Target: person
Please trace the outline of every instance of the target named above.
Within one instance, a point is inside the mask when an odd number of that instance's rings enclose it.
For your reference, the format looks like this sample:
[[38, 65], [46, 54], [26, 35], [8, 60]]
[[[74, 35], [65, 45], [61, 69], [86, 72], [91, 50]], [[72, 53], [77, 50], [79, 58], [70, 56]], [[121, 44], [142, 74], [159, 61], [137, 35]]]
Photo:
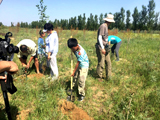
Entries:
[[111, 49], [112, 55], [110, 56], [114, 56], [114, 50], [116, 54], [116, 61], [119, 61], [119, 49], [122, 42], [120, 38], [116, 36], [112, 35], [111, 35], [109, 36], [108, 37], [109, 45], [112, 44], [114, 45], [111, 47]]
[[50, 72], [52, 79], [51, 81], [53, 81], [57, 79], [58, 79], [58, 71], [57, 60], [56, 56], [58, 52], [58, 37], [57, 33], [53, 28], [55, 27], [50, 23], [46, 23], [44, 26], [44, 32], [47, 32], [48, 35], [46, 39], [45, 38], [46, 46], [46, 51], [48, 54], [48, 60], [50, 64], [51, 70]]
[[[37, 73], [39, 74], [40, 73], [39, 70], [39, 64], [38, 59], [37, 50], [35, 42], [31, 41], [33, 40], [28, 39], [24, 39], [18, 43], [17, 46], [19, 49], [19, 54], [18, 52], [17, 56], [22, 64], [22, 66], [26, 68], [27, 69], [29, 69], [31, 61], [34, 59], [34, 61]], [[27, 64], [27, 59], [28, 55], [32, 55], [31, 56], [29, 60]]]
[[40, 60], [39, 67], [40, 72], [42, 72], [43, 56], [44, 57], [46, 57], [45, 50], [44, 51], [45, 47], [45, 46], [44, 42], [43, 37], [45, 37], [45, 33], [41, 30], [39, 32], [40, 36], [38, 40], [38, 55]]
[[75, 85], [79, 79], [78, 85], [79, 101], [83, 101], [85, 97], [85, 92], [84, 87], [85, 89], [85, 83], [88, 72], [89, 64], [89, 60], [87, 55], [86, 52], [82, 46], [78, 44], [77, 40], [74, 38], [70, 38], [67, 43], [69, 48], [72, 50], [72, 53], [73, 51], [77, 59], [77, 62], [74, 70], [72, 74], [70, 75], [73, 76], [74, 76], [73, 83], [73, 88], [75, 88]]
[[[5, 71], [10, 74], [14, 74], [18, 71], [18, 67], [17, 64], [12, 61], [0, 61], [0, 73], [5, 72]], [[3, 76], [0, 76], [0, 79], [5, 80], [5, 83], [7, 79], [7, 75]]]
[[96, 48], [96, 52], [98, 60], [97, 71], [98, 77], [100, 82], [101, 80], [102, 82], [102, 74], [104, 66], [105, 63], [106, 74], [107, 81], [108, 80], [109, 80], [111, 76], [111, 63], [109, 51], [110, 46], [109, 48], [108, 37], [108, 27], [110, 24], [115, 22], [113, 18], [115, 17], [111, 14], [107, 14], [107, 17], [102, 20], [106, 21], [102, 24], [100, 26], [97, 33], [97, 42], [95, 46]]

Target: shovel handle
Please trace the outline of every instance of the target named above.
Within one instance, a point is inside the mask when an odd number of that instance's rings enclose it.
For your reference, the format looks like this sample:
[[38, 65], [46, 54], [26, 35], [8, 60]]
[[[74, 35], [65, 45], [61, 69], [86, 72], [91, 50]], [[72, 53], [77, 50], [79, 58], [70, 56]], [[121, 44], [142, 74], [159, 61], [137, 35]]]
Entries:
[[[71, 52], [71, 75], [73, 71], [73, 59], [72, 50]], [[71, 91], [72, 89], [73, 76], [71, 76]]]

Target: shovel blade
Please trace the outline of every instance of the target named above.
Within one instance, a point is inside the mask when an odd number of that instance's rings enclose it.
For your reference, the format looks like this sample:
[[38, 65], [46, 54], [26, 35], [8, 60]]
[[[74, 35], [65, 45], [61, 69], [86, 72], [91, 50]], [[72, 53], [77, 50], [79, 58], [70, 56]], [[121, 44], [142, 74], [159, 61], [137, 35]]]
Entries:
[[72, 95], [67, 97], [67, 101], [69, 101], [74, 102], [75, 100], [75, 96]]

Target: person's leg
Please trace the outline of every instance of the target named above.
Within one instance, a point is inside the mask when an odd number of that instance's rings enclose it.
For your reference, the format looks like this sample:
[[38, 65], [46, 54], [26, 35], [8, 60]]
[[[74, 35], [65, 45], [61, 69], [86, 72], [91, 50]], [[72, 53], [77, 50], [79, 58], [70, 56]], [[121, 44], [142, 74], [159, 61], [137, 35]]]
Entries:
[[74, 75], [73, 80], [72, 86], [74, 90], [77, 86], [77, 84], [79, 73], [79, 69], [78, 67]]
[[119, 61], [119, 49], [122, 42], [121, 40], [119, 43], [118, 42], [115, 48], [116, 58], [117, 58], [116, 61]]
[[116, 44], [115, 44], [111, 47], [111, 51], [114, 56], [114, 51], [116, 47]]
[[49, 69], [50, 65], [50, 61], [48, 59], [48, 55], [46, 54], [43, 55], [47, 58], [46, 63], [46, 64]]
[[34, 57], [34, 61], [37, 73], [39, 74], [40, 72], [39, 73], [39, 68], [38, 55], [36, 50], [36, 55]]
[[20, 58], [19, 58], [22, 64], [23, 66], [23, 64], [27, 65], [27, 64], [26, 60], [28, 59], [24, 59], [24, 57]]
[[78, 85], [78, 91], [80, 96], [85, 96], [85, 92], [84, 87], [85, 89], [85, 83], [88, 72], [88, 68], [81, 68], [79, 71], [79, 77], [78, 75], [79, 80]]
[[53, 73], [54, 77], [51, 79], [55, 80], [53, 79], [58, 79], [58, 69], [57, 65], [56, 54], [52, 54], [51, 57], [50, 64], [51, 70]]
[[38, 58], [35, 58], [34, 61], [37, 73], [39, 74], [40, 73], [39, 70], [39, 65]]
[[96, 52], [98, 60], [97, 71], [98, 77], [101, 78], [102, 78], [104, 65], [105, 59], [105, 55], [103, 54], [102, 53], [99, 49], [100, 48], [96, 48]]
[[39, 58], [39, 69], [41, 73], [42, 71], [42, 67], [43, 62], [42, 58], [43, 60], [43, 55], [42, 54], [38, 54]]
[[110, 79], [111, 75], [111, 66], [110, 53], [106, 53], [105, 60], [105, 64], [106, 74], [106, 78], [109, 79]]

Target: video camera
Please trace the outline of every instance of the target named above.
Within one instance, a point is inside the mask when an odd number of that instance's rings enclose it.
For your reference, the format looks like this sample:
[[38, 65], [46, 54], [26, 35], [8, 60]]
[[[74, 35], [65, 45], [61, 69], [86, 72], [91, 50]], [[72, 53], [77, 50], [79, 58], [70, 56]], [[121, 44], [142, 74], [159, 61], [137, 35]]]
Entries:
[[[11, 56], [15, 54], [13, 53], [17, 53], [19, 52], [19, 48], [18, 47], [13, 45], [14, 44], [10, 44], [11, 39], [8, 37], [12, 37], [12, 33], [10, 32], [8, 32], [7, 34], [6, 32], [5, 39], [0, 38], [0, 61], [11, 61]], [[14, 86], [13, 81], [13, 77], [9, 74], [7, 74], [7, 81], [5, 84], [4, 80], [2, 80], [0, 79], [1, 88], [3, 93], [3, 97], [4, 99], [6, 112], [9, 120], [12, 120], [11, 116], [9, 103], [8, 98], [7, 92], [11, 93], [9, 94], [14, 94], [17, 90], [18, 89]], [[0, 72], [0, 76], [4, 76], [5, 75], [5, 71], [1, 73]]]
[[7, 34], [6, 32], [5, 39], [0, 38], [0, 60], [5, 60], [10, 61], [11, 59], [11, 55], [15, 53], [18, 53], [19, 52], [19, 48], [18, 47], [13, 45], [14, 44], [10, 44], [11, 39], [8, 37], [12, 37], [12, 33], [10, 32], [8, 32]]

